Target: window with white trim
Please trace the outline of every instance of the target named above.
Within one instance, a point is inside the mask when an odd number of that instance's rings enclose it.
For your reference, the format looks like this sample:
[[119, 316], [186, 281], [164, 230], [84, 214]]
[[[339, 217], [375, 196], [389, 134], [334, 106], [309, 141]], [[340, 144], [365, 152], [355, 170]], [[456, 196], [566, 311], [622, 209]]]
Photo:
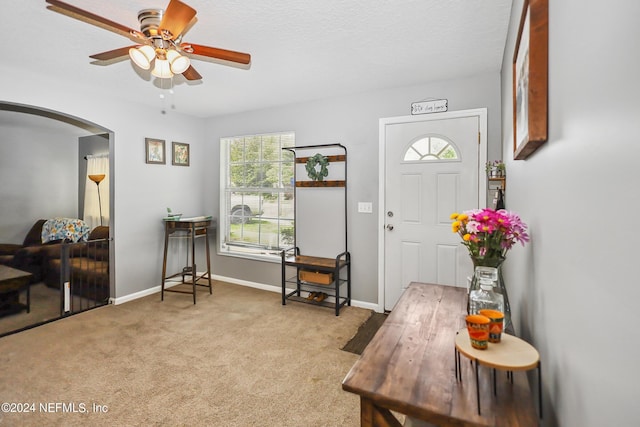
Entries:
[[281, 148], [295, 146], [295, 134], [291, 132], [279, 133], [221, 138], [220, 175], [221, 186], [220, 195], [220, 253], [232, 255], [275, 259], [280, 256], [279, 251], [283, 248], [293, 246], [294, 231], [294, 202], [293, 198], [294, 154]]
[[458, 153], [453, 143], [443, 137], [437, 136], [428, 136], [417, 140], [405, 152], [403, 160], [409, 162], [414, 161], [418, 162], [425, 161], [459, 160]]

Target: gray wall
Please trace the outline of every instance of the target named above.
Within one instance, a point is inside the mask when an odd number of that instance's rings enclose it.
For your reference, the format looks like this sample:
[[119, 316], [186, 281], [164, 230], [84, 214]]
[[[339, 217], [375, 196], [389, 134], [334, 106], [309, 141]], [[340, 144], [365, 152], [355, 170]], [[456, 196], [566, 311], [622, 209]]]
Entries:
[[[212, 183], [207, 210], [218, 213], [219, 209], [219, 141], [221, 137], [280, 131], [295, 131], [297, 145], [304, 145], [339, 142], [346, 146], [349, 152], [348, 200], [349, 234], [348, 246], [352, 256], [352, 295], [355, 300], [377, 304], [378, 290], [377, 263], [378, 221], [377, 217], [378, 201], [378, 170], [379, 118], [410, 115], [410, 103], [430, 98], [440, 97], [449, 99], [449, 111], [477, 108], [488, 108], [489, 158], [500, 158], [500, 88], [498, 73], [477, 76], [465, 79], [436, 82], [428, 84], [325, 100], [222, 117], [208, 120], [206, 128], [207, 142], [207, 156], [213, 166], [207, 170], [206, 182]], [[244, 260], [227, 256], [215, 255], [214, 260], [216, 274], [261, 284], [280, 285], [280, 264]], [[373, 214], [357, 213], [357, 202], [373, 202]]]
[[638, 284], [635, 221], [640, 202], [638, 195], [640, 146], [638, 142], [640, 112], [638, 74], [640, 59], [638, 52], [640, 3], [632, 1], [592, 2], [569, 0], [549, 1], [549, 140], [526, 161], [512, 161], [511, 64], [522, 0], [515, 0], [502, 71], [502, 99], [503, 153], [507, 162], [508, 186], [507, 208], [518, 212], [531, 228], [531, 244], [511, 250], [504, 265], [505, 277], [517, 330], [537, 347], [541, 354], [545, 402], [545, 425], [578, 426], [640, 426], [640, 406], [636, 402], [640, 381], [637, 361], [639, 313], [640, 288]]
[[4, 243], [22, 243], [26, 234], [37, 220], [55, 217], [76, 217], [78, 200], [77, 183], [78, 157], [78, 140], [74, 133], [67, 130], [69, 125], [52, 124], [50, 119], [31, 115], [26, 126], [25, 113], [1, 111], [0, 125], [0, 241]]

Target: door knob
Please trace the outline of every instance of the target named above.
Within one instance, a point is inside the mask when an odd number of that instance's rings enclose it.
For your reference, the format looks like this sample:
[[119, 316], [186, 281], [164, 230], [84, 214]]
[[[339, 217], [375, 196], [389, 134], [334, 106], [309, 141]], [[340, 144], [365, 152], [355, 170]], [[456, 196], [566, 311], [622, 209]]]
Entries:
[[395, 227], [391, 224], [389, 224], [385, 227], [390, 231], [392, 231], [394, 228]]

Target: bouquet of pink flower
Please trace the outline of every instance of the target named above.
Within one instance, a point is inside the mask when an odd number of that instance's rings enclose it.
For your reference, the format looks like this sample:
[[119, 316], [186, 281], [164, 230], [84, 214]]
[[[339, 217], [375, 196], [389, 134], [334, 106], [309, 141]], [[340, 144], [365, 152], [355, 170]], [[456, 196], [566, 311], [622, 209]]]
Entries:
[[518, 241], [523, 245], [530, 240], [527, 231], [527, 226], [517, 214], [505, 210], [477, 209], [451, 215], [452, 222], [452, 231], [460, 235], [464, 244], [468, 249], [471, 257], [485, 259], [505, 259], [507, 251]]

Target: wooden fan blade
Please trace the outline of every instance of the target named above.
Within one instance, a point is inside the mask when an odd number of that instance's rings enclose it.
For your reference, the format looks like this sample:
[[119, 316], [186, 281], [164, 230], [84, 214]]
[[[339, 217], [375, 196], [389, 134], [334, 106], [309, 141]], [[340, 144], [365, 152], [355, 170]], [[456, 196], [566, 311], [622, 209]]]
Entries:
[[172, 39], [176, 39], [182, 32], [196, 15], [196, 10], [178, 0], [171, 0], [164, 13], [163, 18], [158, 28], [160, 33], [165, 29], [171, 33]]
[[58, 0], [46, 0], [47, 3], [52, 4], [47, 8], [71, 17], [100, 27], [124, 36], [136, 41], [140, 37], [135, 35], [141, 33], [138, 31], [100, 16], [93, 13], [63, 2]]
[[135, 46], [128, 46], [92, 55], [89, 57], [101, 61], [108, 61], [113, 60], [117, 58], [124, 57], [128, 57], [130, 48], [137, 47]]
[[249, 64], [251, 61], [251, 55], [246, 53], [239, 52], [217, 48], [194, 44], [184, 43], [180, 46], [187, 52], [196, 55], [204, 56], [243, 64]]
[[190, 66], [186, 71], [181, 74], [188, 80], [198, 80], [202, 79], [202, 76], [197, 72], [193, 66]]

